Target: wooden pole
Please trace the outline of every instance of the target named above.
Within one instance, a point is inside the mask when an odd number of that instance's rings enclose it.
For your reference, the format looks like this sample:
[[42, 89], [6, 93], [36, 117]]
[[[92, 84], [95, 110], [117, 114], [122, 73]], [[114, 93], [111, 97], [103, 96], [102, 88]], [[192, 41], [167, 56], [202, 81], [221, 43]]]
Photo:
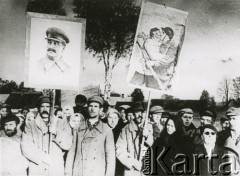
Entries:
[[[149, 91], [148, 101], [146, 115], [145, 114], [144, 124], [143, 133], [146, 128], [147, 128], [148, 122], [149, 111], [151, 102], [151, 91]], [[143, 135], [142, 137], [142, 141], [140, 150], [139, 161], [141, 161], [143, 156], [143, 150], [145, 139]]]
[[[55, 124], [54, 110], [55, 104], [56, 91], [54, 88], [52, 92], [53, 92], [52, 98], [53, 98], [52, 102], [52, 106], [50, 116], [50, 124]], [[48, 147], [49, 151], [48, 150], [49, 154], [51, 153], [52, 143], [52, 135], [53, 137], [52, 133], [48, 134], [50, 135], [49, 138], [49, 149]]]

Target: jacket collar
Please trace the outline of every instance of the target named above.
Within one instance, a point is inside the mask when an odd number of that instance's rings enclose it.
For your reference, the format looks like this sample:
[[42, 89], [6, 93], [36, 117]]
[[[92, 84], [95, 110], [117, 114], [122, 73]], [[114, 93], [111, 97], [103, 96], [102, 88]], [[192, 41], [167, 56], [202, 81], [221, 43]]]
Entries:
[[[79, 127], [78, 131], [81, 132], [79, 131], [87, 130], [89, 128], [88, 121], [86, 120], [84, 121], [83, 121]], [[92, 127], [96, 129], [101, 133], [103, 133], [104, 127], [104, 126], [103, 122], [99, 119], [99, 120], [98, 124], [94, 127]]]
[[44, 69], [46, 72], [50, 71], [53, 67], [57, 67], [61, 72], [65, 72], [66, 68], [66, 67], [63, 62], [62, 58], [58, 59], [57, 61], [53, 61], [47, 58], [49, 57], [45, 56], [46, 57], [42, 58], [42, 61]]
[[41, 117], [39, 113], [38, 113], [36, 118], [35, 119], [36, 124], [39, 129], [43, 132], [43, 134], [48, 132], [48, 128]]

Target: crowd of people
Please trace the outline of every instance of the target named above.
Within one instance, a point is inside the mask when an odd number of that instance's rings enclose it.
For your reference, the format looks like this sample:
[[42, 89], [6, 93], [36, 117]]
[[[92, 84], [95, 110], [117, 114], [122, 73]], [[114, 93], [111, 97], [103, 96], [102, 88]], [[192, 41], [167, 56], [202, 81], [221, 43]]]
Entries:
[[[36, 103], [37, 112], [24, 108], [16, 114], [12, 112], [11, 107], [6, 104], [1, 105], [0, 109], [1, 123], [0, 139], [1, 143], [1, 175], [22, 176], [34, 176], [38, 175], [45, 176], [110, 176], [171, 175], [199, 175], [203, 176], [212, 175], [239, 175], [240, 167], [240, 161], [239, 157], [240, 151], [240, 108], [232, 107], [226, 111], [225, 117], [220, 118], [220, 122], [222, 129], [218, 129], [214, 126], [217, 115], [212, 109], [205, 109], [199, 113], [200, 121], [200, 126], [196, 127], [193, 122], [194, 121], [193, 110], [187, 107], [176, 112], [167, 112], [160, 106], [151, 106], [148, 114], [143, 102], [133, 102], [132, 106], [124, 105], [120, 106], [115, 109], [111, 107], [100, 96], [93, 96], [87, 99], [84, 95], [77, 95], [75, 99], [76, 106], [66, 106], [53, 108], [49, 97], [45, 96], [41, 96]], [[144, 171], [147, 164], [144, 161], [147, 151], [151, 152], [150, 172], [147, 175]]]

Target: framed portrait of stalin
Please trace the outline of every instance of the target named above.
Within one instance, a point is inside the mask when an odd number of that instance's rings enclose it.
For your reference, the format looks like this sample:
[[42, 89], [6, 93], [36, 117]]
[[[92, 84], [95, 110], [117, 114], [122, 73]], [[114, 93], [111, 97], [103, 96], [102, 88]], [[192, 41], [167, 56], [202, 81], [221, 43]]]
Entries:
[[143, 1], [136, 34], [133, 48], [133, 52], [131, 56], [130, 65], [127, 82], [130, 84], [140, 88], [161, 91], [162, 93], [173, 94], [173, 88], [176, 81], [176, 69], [178, 64], [180, 51], [184, 40], [188, 13], [187, 12], [172, 8], [153, 2], [150, 0], [145, 0]]
[[53, 89], [79, 90], [81, 70], [83, 61], [82, 59], [84, 51], [85, 39], [85, 33], [86, 21], [85, 19], [65, 17], [63, 16], [51, 15], [35, 13], [28, 12], [27, 17], [26, 49], [25, 72], [25, 78], [24, 82], [26, 87], [40, 88]]

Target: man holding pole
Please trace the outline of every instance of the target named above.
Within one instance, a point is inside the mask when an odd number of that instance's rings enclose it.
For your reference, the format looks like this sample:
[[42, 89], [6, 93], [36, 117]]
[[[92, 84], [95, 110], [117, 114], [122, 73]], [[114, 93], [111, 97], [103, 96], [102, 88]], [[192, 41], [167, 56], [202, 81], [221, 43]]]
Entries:
[[62, 120], [56, 120], [55, 116], [50, 116], [51, 110], [51, 105], [49, 97], [43, 96], [38, 99], [37, 105], [38, 109], [38, 113], [35, 119], [26, 124], [25, 130], [22, 136], [21, 144], [23, 155], [30, 161], [29, 168], [29, 176], [41, 175], [42, 176], [64, 176], [64, 163], [62, 150], [69, 150], [72, 144], [72, 135], [70, 126]]
[[[116, 156], [125, 167], [124, 174], [124, 176], [139, 176], [141, 175], [142, 163], [141, 158], [142, 158], [141, 154], [142, 154], [141, 150], [148, 149], [144, 147], [148, 147], [152, 145], [153, 141], [152, 127], [151, 124], [149, 124], [145, 125], [146, 129], [143, 129], [142, 125], [144, 121], [143, 118], [144, 108], [142, 102], [136, 102], [133, 106], [134, 114], [134, 118], [129, 124], [125, 126], [120, 134], [120, 135], [116, 144]], [[143, 148], [141, 145], [143, 140], [145, 140]], [[145, 121], [146, 123], [146, 118]]]

